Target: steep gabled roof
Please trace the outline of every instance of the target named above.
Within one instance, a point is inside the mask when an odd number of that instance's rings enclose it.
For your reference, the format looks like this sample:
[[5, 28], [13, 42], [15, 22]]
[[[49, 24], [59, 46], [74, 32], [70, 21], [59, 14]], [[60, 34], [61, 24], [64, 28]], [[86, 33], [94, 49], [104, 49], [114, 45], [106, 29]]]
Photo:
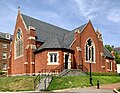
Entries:
[[71, 31], [58, 27], [42, 21], [36, 19], [25, 15], [23, 14], [21, 14], [24, 21], [28, 29], [29, 26], [34, 26], [36, 30], [37, 41], [44, 42], [44, 44], [37, 49], [38, 51], [45, 48], [68, 48], [74, 40], [74, 33], [76, 29], [79, 29], [79, 31], [82, 31], [85, 27], [87, 24], [85, 24]]
[[114, 59], [114, 58], [106, 47], [104, 47], [104, 55], [108, 58]]
[[80, 32], [82, 32], [84, 28], [85, 28], [88, 23], [87, 23], [85, 24], [84, 24], [78, 27], [73, 30], [74, 32], [77, 28]]
[[65, 35], [64, 39], [64, 43], [68, 46], [72, 45], [71, 44], [74, 40], [74, 34], [76, 29], [77, 29], [81, 32], [85, 27], [87, 24], [87, 23], [73, 30]]
[[21, 14], [25, 23], [27, 27], [30, 26], [34, 26], [36, 30], [36, 35], [38, 39], [36, 40], [43, 42], [44, 42], [48, 39], [52, 38], [52, 37], [56, 36], [60, 39], [63, 40], [63, 39], [65, 35], [66, 34], [70, 31], [64, 29], [50, 24], [36, 19], [25, 15], [23, 14]]
[[58, 36], [56, 36], [52, 38], [47, 40], [46, 42], [37, 49], [37, 51], [44, 49], [50, 49], [63, 48], [69, 49], [61, 40], [56, 37]]

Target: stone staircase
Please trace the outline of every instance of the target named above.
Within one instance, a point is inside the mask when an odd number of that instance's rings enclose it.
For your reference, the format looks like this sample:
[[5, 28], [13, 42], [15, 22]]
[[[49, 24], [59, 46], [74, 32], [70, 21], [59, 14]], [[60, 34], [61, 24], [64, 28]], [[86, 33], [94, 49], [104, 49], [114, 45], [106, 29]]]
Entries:
[[[57, 76], [86, 76], [87, 74], [82, 71], [83, 70], [77, 69], [64, 69], [61, 73], [57, 74]], [[53, 75], [45, 75], [47, 76], [45, 76], [41, 79], [37, 89], [34, 91], [43, 91], [47, 90], [47, 89], [49, 85], [52, 80]], [[56, 75], [56, 74], [55, 73], [54, 77]]]
[[34, 91], [43, 91], [47, 90], [48, 87], [51, 81], [52, 81], [52, 77], [50, 76], [45, 76], [45, 77], [41, 79], [37, 89]]
[[86, 76], [87, 74], [80, 69], [65, 69], [58, 75], [61, 76]]

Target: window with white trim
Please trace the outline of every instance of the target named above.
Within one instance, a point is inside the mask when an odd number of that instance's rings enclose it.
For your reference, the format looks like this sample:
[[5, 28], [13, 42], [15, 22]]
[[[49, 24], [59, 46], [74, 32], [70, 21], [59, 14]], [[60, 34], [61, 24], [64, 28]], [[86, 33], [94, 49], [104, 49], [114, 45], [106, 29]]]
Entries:
[[1, 69], [6, 70], [7, 70], [7, 64], [5, 63], [3, 63], [3, 68]]
[[3, 44], [3, 48], [7, 48], [7, 44]]
[[23, 42], [22, 31], [19, 29], [18, 29], [15, 41], [15, 52], [16, 58], [21, 57], [23, 54]]
[[85, 45], [85, 58], [86, 62], [89, 62], [91, 60], [93, 62], [95, 62], [95, 47], [93, 41], [90, 39], [88, 39]]
[[48, 64], [58, 64], [58, 63], [59, 58], [58, 60], [59, 53], [57, 52], [48, 52]]
[[10, 34], [6, 34], [6, 39], [10, 39]]
[[7, 53], [5, 52], [3, 52], [2, 57], [3, 59], [7, 59]]

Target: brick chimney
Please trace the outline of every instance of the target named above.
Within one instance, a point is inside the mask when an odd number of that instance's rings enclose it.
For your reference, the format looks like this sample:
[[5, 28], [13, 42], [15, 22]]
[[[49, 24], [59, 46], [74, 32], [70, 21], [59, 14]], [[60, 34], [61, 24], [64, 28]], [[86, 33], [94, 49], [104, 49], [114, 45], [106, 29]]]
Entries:
[[34, 53], [32, 52], [34, 52], [36, 48], [36, 44], [35, 33], [36, 30], [35, 27], [31, 26], [29, 26], [28, 37], [28, 43], [27, 47], [28, 45], [27, 49], [28, 47], [27, 51], [28, 55], [27, 53], [28, 58], [29, 68], [30, 73], [33, 74], [35, 73], [35, 60]]
[[115, 58], [115, 52], [113, 51], [111, 51], [112, 56]]

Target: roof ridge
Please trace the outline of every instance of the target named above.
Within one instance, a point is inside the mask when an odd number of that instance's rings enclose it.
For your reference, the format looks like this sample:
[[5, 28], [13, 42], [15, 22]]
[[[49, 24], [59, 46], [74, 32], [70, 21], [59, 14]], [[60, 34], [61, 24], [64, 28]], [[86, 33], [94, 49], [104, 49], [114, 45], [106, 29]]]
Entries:
[[[73, 31], [77, 30], [75, 29], [80, 29], [82, 26], [83, 28], [89, 23], [86, 23], [72, 30]], [[82, 30], [82, 29], [81, 28], [81, 30]]]

